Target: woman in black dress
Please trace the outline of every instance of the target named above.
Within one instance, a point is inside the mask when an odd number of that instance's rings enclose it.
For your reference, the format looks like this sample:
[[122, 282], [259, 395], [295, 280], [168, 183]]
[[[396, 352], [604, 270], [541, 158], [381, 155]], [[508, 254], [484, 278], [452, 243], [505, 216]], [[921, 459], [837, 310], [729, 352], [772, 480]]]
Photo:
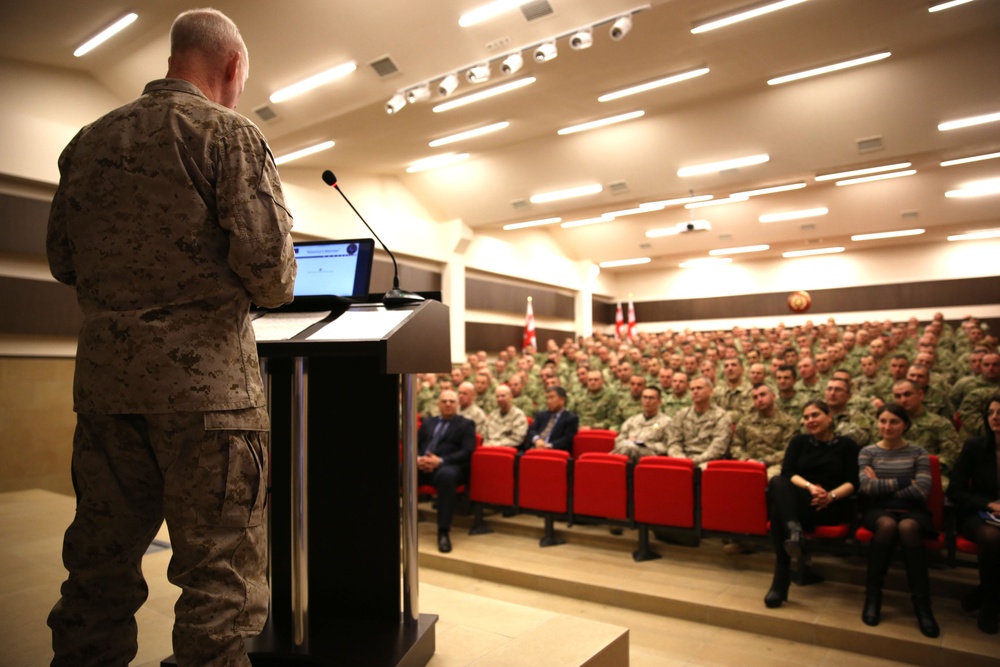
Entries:
[[1000, 526], [988, 523], [980, 512], [988, 512], [1000, 519], [1000, 432], [1000, 393], [992, 396], [984, 414], [985, 436], [967, 440], [954, 466], [947, 494], [959, 512], [959, 533], [977, 544], [980, 585], [962, 599], [962, 608], [968, 611], [979, 610], [977, 622], [980, 631], [989, 634], [997, 634], [1000, 623]]
[[786, 448], [781, 474], [771, 479], [768, 486], [770, 529], [776, 556], [775, 570], [771, 587], [763, 600], [768, 608], [778, 607], [786, 600], [791, 577], [791, 559], [799, 556], [802, 550], [803, 534], [818, 525], [832, 525], [851, 522], [852, 504], [844, 501], [858, 488], [857, 445], [851, 438], [834, 435], [830, 409], [824, 401], [813, 400], [803, 407], [803, 423], [807, 433], [794, 436]]

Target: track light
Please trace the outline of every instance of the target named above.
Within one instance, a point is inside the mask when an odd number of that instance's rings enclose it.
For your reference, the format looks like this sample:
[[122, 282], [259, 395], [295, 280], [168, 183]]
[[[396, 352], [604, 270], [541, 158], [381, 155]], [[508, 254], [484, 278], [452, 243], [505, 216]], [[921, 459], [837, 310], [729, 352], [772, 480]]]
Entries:
[[405, 96], [408, 103], [412, 104], [425, 101], [429, 99], [431, 95], [429, 85], [425, 84], [414, 88], [407, 92]]
[[612, 25], [610, 31], [610, 37], [614, 40], [620, 40], [632, 29], [632, 21], [630, 15], [626, 15], [617, 19]]
[[489, 63], [484, 63], [471, 67], [466, 73], [466, 77], [469, 83], [477, 84], [488, 81], [491, 73]]
[[386, 104], [385, 110], [388, 115], [393, 115], [399, 112], [407, 103], [406, 99], [402, 93], [396, 93]]
[[454, 92], [458, 85], [458, 77], [454, 74], [450, 74], [440, 81], [438, 90], [441, 97], [446, 97]]
[[588, 28], [577, 31], [569, 39], [569, 45], [572, 50], [581, 50], [591, 47], [593, 43], [593, 36], [592, 29]]
[[538, 46], [535, 50], [533, 56], [536, 62], [542, 63], [553, 59], [557, 57], [558, 53], [556, 45], [554, 41], [549, 41]]
[[523, 66], [523, 56], [519, 53], [513, 53], [505, 58], [500, 65], [500, 70], [502, 74], [507, 75], [513, 74], [520, 70]]

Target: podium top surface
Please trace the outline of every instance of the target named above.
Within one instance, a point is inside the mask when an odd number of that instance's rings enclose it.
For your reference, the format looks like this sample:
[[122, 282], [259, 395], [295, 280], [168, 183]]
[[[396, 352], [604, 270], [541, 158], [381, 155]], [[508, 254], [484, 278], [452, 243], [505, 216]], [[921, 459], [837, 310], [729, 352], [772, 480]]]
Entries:
[[259, 356], [267, 358], [310, 357], [369, 357], [376, 360], [382, 373], [446, 372], [451, 368], [449, 308], [440, 302], [429, 300], [414, 305], [396, 309], [386, 309], [382, 304], [355, 304], [342, 313], [326, 311], [311, 313], [270, 313], [253, 320]]

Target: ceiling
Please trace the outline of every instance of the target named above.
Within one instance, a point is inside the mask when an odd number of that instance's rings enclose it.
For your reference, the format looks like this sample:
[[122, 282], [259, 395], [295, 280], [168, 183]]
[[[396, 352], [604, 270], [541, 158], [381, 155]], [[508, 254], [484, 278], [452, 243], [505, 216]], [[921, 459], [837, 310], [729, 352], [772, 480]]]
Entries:
[[[943, 121], [1000, 111], [1000, 1], [980, 0], [942, 12], [928, 13], [929, 0], [813, 0], [708, 33], [691, 34], [691, 24], [748, 5], [742, 0], [550, 0], [552, 14], [529, 21], [519, 9], [467, 29], [458, 26], [458, 17], [486, 0], [328, 2], [291, 0], [275, 3], [217, 0], [212, 4], [238, 22], [251, 53], [251, 76], [238, 109], [259, 124], [277, 156], [332, 138], [336, 147], [285, 166], [291, 178], [332, 167], [349, 193], [349, 175], [397, 176], [437, 220], [453, 220], [516, 243], [539, 230], [504, 232], [503, 224], [556, 216], [571, 221], [694, 193], [723, 198], [731, 193], [803, 181], [805, 188], [695, 211], [676, 206], [575, 229], [545, 226], [570, 258], [598, 262], [644, 256], [661, 269], [721, 248], [769, 244], [768, 252], [737, 256], [736, 261], [777, 256], [783, 251], [840, 245], [850, 249], [942, 241], [947, 234], [1000, 226], [998, 196], [951, 200], [943, 195], [969, 181], [1000, 177], [1000, 158], [944, 168], [940, 161], [1000, 150], [1000, 122], [942, 133], [936, 126]], [[165, 73], [169, 22], [190, 3], [174, 0], [88, 3], [75, 0], [34, 0], [6, 13], [0, 27], [0, 58], [88, 72], [125, 101]], [[384, 105], [393, 94], [486, 60], [492, 61], [492, 80], [476, 86], [463, 81], [452, 98], [520, 76], [537, 77], [531, 86], [451, 111], [432, 113], [437, 97], [387, 116]], [[845, 187], [813, 181], [815, 175], [906, 161], [918, 172], [914, 176]], [[267, 97], [280, 88], [349, 60], [359, 64], [355, 73], [290, 101], [270, 104]], [[766, 85], [771, 77], [887, 50], [890, 58], [849, 70], [778, 86]], [[510, 78], [500, 76], [497, 65], [506, 54], [558, 37], [558, 58], [535, 64], [525, 50], [525, 68]], [[606, 103], [596, 101], [603, 93], [699, 67], [710, 68], [704, 76]], [[685, 178], [677, 176], [679, 167], [762, 153], [771, 156], [764, 164]], [[122, 33], [83, 58], [72, 57], [74, 48], [132, 9], [140, 18]], [[428, 141], [502, 120], [511, 123], [507, 129], [442, 148], [429, 148]], [[468, 152], [471, 158], [452, 166], [409, 175], [404, 169], [414, 161], [449, 151]], [[589, 184], [603, 185], [601, 193], [547, 204], [528, 204], [531, 195]], [[636, 110], [643, 117], [589, 132], [558, 136], [560, 128]], [[712, 229], [649, 240], [644, 232], [694, 219], [708, 219]], [[760, 214], [825, 207], [830, 213], [813, 219], [762, 224]], [[925, 235], [882, 241], [851, 242], [852, 233], [925, 228]], [[571, 51], [565, 37], [578, 28], [597, 23], [591, 49]], [[635, 9], [632, 30], [619, 42], [608, 37], [609, 20]], [[400, 71], [382, 78], [368, 63], [389, 56]], [[254, 111], [267, 104], [278, 117], [264, 122]], [[859, 150], [859, 140], [870, 140], [878, 150]]]

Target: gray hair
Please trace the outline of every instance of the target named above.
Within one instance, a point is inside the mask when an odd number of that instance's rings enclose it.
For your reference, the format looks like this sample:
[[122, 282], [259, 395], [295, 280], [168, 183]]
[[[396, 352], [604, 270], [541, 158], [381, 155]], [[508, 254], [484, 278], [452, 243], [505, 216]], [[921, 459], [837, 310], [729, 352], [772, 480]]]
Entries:
[[225, 56], [234, 50], [246, 55], [246, 48], [238, 28], [234, 22], [221, 12], [211, 8], [187, 10], [176, 17], [170, 30], [171, 56], [194, 50], [201, 51], [207, 54]]

